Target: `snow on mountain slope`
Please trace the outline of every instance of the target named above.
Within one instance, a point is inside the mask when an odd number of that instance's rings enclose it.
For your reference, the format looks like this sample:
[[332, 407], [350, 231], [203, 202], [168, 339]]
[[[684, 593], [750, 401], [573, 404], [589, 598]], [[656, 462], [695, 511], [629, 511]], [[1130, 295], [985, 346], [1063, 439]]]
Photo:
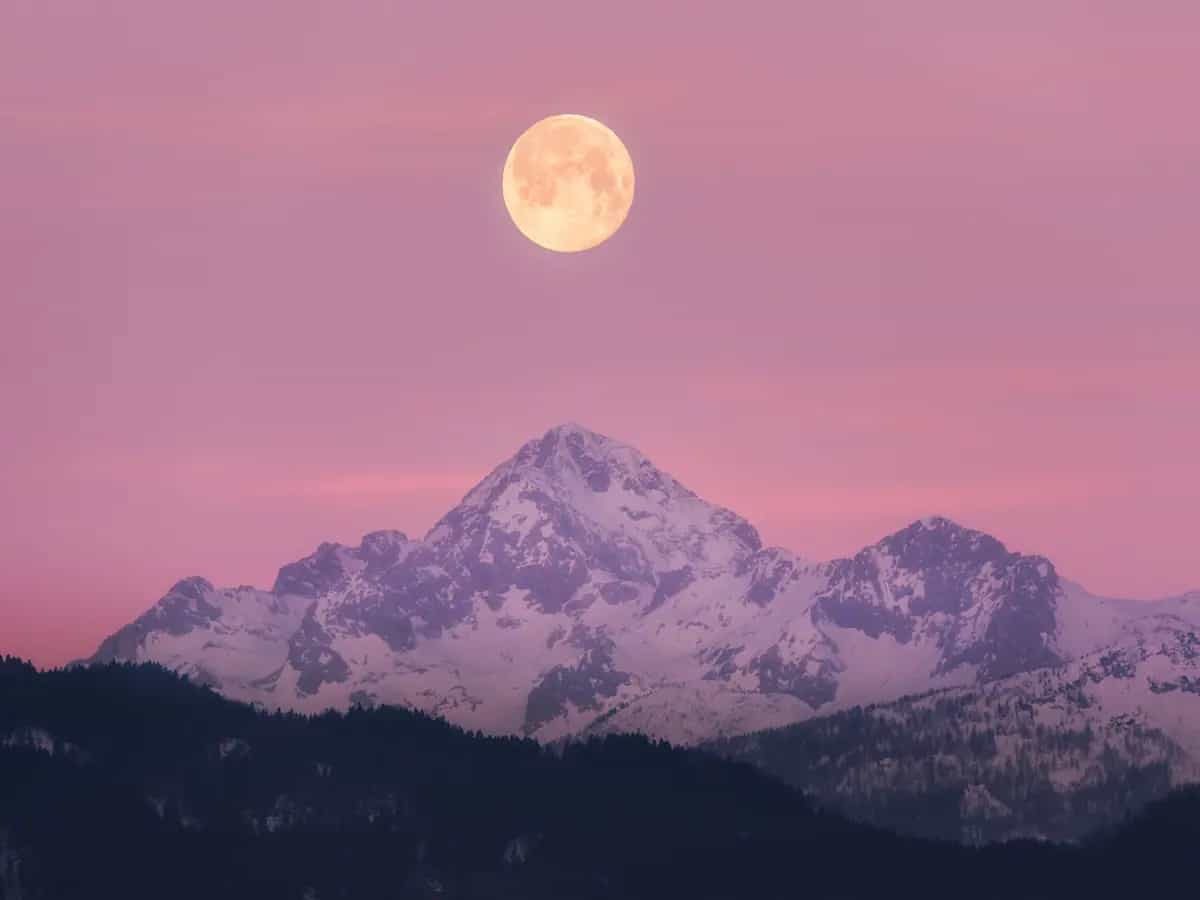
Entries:
[[1175, 786], [1200, 780], [1200, 640], [1194, 624], [1167, 612], [1129, 622], [1114, 644], [1064, 663], [976, 685], [937, 691], [719, 743], [718, 752], [756, 763], [846, 813], [923, 835], [976, 841], [1034, 837], [1071, 840], [1105, 824], [1114, 824], [1137, 806]]
[[[373, 532], [356, 548], [324, 543], [313, 555], [282, 568], [271, 591], [218, 590], [201, 578], [180, 582], [155, 608], [105, 641], [93, 659], [152, 659], [203, 679], [232, 697], [274, 707], [313, 711], [359, 703], [396, 703], [440, 714], [466, 727], [552, 739], [589, 730], [634, 729], [686, 743], [738, 733], [937, 687], [979, 683], [1062, 662], [1112, 640], [1150, 606], [1098, 600], [1061, 581], [1048, 560], [1008, 552], [998, 540], [937, 517], [920, 521], [845, 560], [814, 564], [779, 548], [763, 548], [755, 528], [735, 514], [701, 499], [632, 448], [569, 423], [527, 443], [485, 478], [419, 542], [396, 532]], [[1153, 607], [1195, 613], [1200, 603], [1176, 599]]]
[[219, 590], [204, 578], [194, 577], [179, 581], [151, 610], [103, 641], [91, 661], [100, 662], [115, 660], [153, 660], [237, 697], [253, 694], [252, 682], [286, 660], [288, 641], [300, 623], [303, 608], [284, 597], [247, 587]]
[[[1160, 614], [1132, 622], [1112, 644], [1055, 667], [1021, 673], [983, 685], [932, 694], [913, 702], [908, 709], [919, 711], [944, 701], [966, 700], [973, 709], [995, 711], [1005, 708], [1027, 712], [1033, 725], [1057, 731], [1089, 727], [1114, 733], [1132, 724], [1164, 733], [1185, 755], [1175, 770], [1176, 781], [1193, 781], [1200, 777], [1200, 638], [1195, 625], [1169, 614]], [[1055, 778], [1071, 787], [1089, 775], [1082, 767], [1072, 772], [1058, 771]]]
[[1200, 591], [1148, 602], [1135, 600], [1103, 598], [1091, 594], [1077, 584], [1063, 579], [1062, 583], [1064, 595], [1058, 606], [1056, 641], [1068, 658], [1079, 656], [1119, 640], [1125, 631], [1140, 620], [1149, 620], [1164, 615], [1173, 616], [1195, 628], [1200, 628]]

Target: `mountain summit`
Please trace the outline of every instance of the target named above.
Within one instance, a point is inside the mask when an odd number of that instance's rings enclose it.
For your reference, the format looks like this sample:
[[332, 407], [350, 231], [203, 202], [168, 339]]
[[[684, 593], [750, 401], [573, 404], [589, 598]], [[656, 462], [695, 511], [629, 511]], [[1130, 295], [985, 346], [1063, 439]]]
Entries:
[[704, 501], [633, 448], [570, 423], [529, 441], [488, 475], [420, 541], [396, 531], [373, 532], [351, 547], [327, 542], [306, 558], [282, 567], [271, 590], [219, 589], [200, 577], [180, 581], [148, 612], [104, 641], [92, 660], [154, 660], [198, 679], [233, 697], [265, 706], [312, 711], [355, 704], [398, 704], [439, 714], [463, 726], [548, 740], [584, 732], [633, 729], [687, 743], [780, 725], [848, 707], [935, 689], [981, 684], [1068, 661], [1119, 640], [1138, 621], [1165, 615], [1188, 622], [1200, 621], [1200, 605], [1168, 600], [1156, 605], [1101, 600], [1062, 580], [1048, 559], [1009, 552], [998, 540], [940, 517], [920, 520], [847, 559], [815, 564], [779, 548], [764, 548], [754, 527], [735, 513]]

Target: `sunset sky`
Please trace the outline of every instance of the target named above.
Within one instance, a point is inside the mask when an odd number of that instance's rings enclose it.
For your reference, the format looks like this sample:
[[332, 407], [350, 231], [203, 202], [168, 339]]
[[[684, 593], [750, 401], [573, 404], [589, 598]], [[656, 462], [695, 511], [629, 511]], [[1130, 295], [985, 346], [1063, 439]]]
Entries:
[[[146, 609], [180, 576], [269, 586], [277, 568], [326, 540], [356, 543], [363, 532], [391, 526], [419, 536], [493, 466], [549, 427], [569, 419], [637, 446], [692, 489], [749, 517], [767, 540], [814, 558], [847, 554], [922, 515], [942, 513], [1058, 563], [1059, 571], [1100, 593], [1153, 597], [1200, 586], [1200, 123], [1200, 5], [1191, 0], [796, 2], [423, 3], [412, 0], [4, 0], [0, 27], [0, 650], [54, 665], [91, 652], [102, 637]], [[511, 225], [500, 195], [500, 170], [512, 141], [535, 120], [558, 111], [593, 115], [621, 135], [637, 167], [637, 197], [622, 231], [594, 251], [561, 256], [536, 248]]]

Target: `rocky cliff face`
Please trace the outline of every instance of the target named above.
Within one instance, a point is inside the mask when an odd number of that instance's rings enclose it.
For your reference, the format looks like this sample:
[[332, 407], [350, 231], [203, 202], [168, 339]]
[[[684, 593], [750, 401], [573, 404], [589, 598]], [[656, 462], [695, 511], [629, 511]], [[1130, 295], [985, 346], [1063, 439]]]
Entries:
[[230, 696], [272, 707], [313, 710], [365, 702], [401, 704], [440, 714], [467, 727], [551, 739], [586, 731], [633, 729], [688, 743], [763, 728], [934, 688], [981, 684], [1065, 661], [1117, 640], [1129, 624], [1160, 607], [1100, 600], [1061, 580], [1047, 559], [1011, 553], [996, 539], [940, 518], [922, 520], [845, 560], [814, 563], [779, 548], [764, 548], [755, 529], [741, 517], [698, 497], [631, 447], [570, 424], [530, 441], [492, 472], [418, 542], [398, 532], [372, 532], [354, 547], [323, 543], [310, 557], [282, 567], [272, 590], [218, 589], [200, 577], [179, 582], [153, 609], [103, 642], [94, 659], [154, 660], [203, 680]]

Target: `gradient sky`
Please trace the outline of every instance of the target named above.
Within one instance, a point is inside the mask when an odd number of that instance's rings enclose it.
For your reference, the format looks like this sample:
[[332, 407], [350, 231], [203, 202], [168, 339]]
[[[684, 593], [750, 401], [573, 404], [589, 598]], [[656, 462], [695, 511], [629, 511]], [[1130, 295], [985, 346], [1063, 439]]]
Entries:
[[[0, 16], [0, 650], [55, 664], [83, 654], [151, 604], [181, 575], [269, 586], [276, 568], [327, 540], [354, 542], [367, 530], [394, 526], [417, 536], [523, 441], [569, 419], [636, 445], [694, 490], [749, 517], [768, 540], [816, 558], [847, 554], [922, 515], [941, 512], [1055, 562], [1097, 593], [1155, 596], [1200, 586], [1200, 115], [1200, 5], [1191, 0], [946, 0], [790, 2], [425, 3], [414, 0], [4, 0]], [[637, 164], [637, 200], [616, 238], [585, 255], [555, 256], [524, 240], [505, 216], [498, 179], [509, 144], [534, 120], [557, 111], [594, 115], [621, 135]]]

